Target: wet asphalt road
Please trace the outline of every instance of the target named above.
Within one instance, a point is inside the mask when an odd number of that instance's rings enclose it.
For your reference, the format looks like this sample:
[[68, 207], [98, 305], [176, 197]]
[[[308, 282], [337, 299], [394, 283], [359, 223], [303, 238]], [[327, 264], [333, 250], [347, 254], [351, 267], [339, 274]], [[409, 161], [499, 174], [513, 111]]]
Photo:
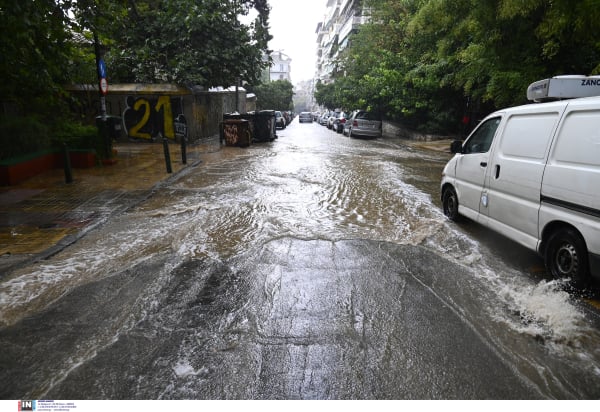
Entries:
[[[447, 221], [438, 209], [439, 174], [449, 154], [425, 151], [394, 139], [363, 140], [344, 137], [315, 124], [298, 124], [296, 119], [274, 142], [244, 149], [228, 148], [207, 155], [203, 163], [179, 176], [143, 203], [96, 230], [51, 259], [19, 271], [0, 285], [2, 297], [0, 340], [0, 394], [3, 399], [385, 399], [597, 399], [600, 395], [600, 362], [598, 324], [595, 314], [535, 269], [538, 257], [469, 223], [459, 226]], [[32, 297], [23, 303], [23, 289]]]

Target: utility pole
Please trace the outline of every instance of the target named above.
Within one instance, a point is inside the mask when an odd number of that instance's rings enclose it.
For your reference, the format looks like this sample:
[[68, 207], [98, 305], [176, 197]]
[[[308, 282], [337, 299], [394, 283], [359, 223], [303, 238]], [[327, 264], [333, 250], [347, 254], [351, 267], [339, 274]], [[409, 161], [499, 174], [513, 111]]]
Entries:
[[96, 117], [96, 122], [100, 136], [103, 142], [105, 159], [110, 159], [112, 156], [112, 144], [106, 110], [106, 101], [105, 96], [108, 90], [108, 85], [106, 75], [106, 67], [101, 55], [100, 45], [96, 31], [93, 31], [95, 56], [98, 79], [98, 84], [100, 100], [100, 116]]
[[105, 92], [107, 84], [106, 83], [106, 76], [104, 63], [101, 57], [100, 45], [96, 31], [93, 31], [94, 45], [95, 57], [98, 82], [99, 93], [101, 106], [100, 110], [103, 121], [106, 121], [106, 105]]

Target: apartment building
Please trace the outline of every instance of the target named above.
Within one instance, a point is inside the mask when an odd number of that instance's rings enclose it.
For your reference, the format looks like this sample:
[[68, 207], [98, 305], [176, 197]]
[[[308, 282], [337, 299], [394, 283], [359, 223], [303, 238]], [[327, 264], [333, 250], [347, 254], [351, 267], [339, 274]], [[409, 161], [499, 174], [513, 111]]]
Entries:
[[327, 83], [331, 81], [333, 74], [337, 72], [339, 65], [339, 58], [341, 53], [349, 44], [349, 38], [365, 20], [362, 5], [360, 0], [327, 0], [325, 15], [323, 21], [318, 24], [316, 29], [317, 39], [317, 58], [315, 76], [315, 80]]
[[287, 80], [291, 82], [291, 65], [292, 59], [287, 55], [280, 50], [271, 54], [272, 64], [270, 68], [270, 81], [283, 80]]

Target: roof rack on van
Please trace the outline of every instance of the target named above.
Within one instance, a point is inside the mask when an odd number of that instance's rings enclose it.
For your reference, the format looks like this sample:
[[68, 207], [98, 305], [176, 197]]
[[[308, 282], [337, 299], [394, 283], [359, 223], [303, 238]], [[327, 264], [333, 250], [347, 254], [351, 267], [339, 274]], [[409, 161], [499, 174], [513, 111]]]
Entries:
[[540, 80], [530, 84], [527, 90], [527, 98], [532, 101], [537, 102], [584, 97], [600, 96], [600, 76], [566, 75], [562, 76], [556, 76], [549, 79]]

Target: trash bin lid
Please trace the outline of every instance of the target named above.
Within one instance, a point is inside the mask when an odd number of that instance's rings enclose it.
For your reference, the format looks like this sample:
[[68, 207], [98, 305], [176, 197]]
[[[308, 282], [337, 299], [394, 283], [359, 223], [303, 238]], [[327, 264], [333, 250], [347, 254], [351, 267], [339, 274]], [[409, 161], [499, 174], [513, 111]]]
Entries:
[[249, 123], [249, 121], [245, 119], [226, 119], [225, 118], [224, 123], [229, 124], [234, 124]]

